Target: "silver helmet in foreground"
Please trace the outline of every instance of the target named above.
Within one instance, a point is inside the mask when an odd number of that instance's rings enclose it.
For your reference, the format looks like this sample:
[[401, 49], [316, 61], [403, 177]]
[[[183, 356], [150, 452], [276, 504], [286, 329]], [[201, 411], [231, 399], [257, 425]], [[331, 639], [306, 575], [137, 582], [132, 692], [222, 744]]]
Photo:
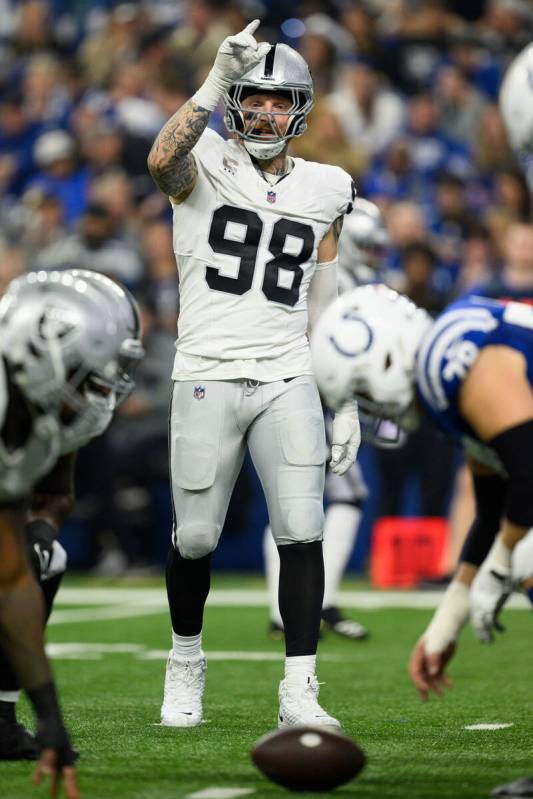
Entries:
[[[270, 159], [281, 153], [289, 139], [301, 135], [307, 127], [307, 117], [313, 105], [313, 83], [307, 63], [297, 51], [284, 44], [274, 44], [263, 60], [232, 85], [224, 95], [225, 107], [225, 122], [227, 129], [242, 139], [247, 150], [254, 157], [260, 159]], [[279, 92], [290, 99], [291, 105], [288, 111], [278, 112], [255, 111], [243, 107], [242, 102], [246, 97], [255, 92]], [[258, 121], [267, 117], [272, 133], [268, 140], [256, 130]], [[281, 132], [277, 118], [289, 115], [289, 120], [286, 130]]]
[[36, 271], [13, 281], [0, 302], [0, 349], [11, 378], [36, 414], [43, 413], [58, 420], [63, 439], [61, 447], [63, 453], [80, 446], [107, 426], [118, 400], [129, 393], [133, 387], [132, 371], [144, 354], [140, 338], [139, 314], [135, 302], [127, 290], [107, 278], [87, 270]]
[[501, 87], [499, 97], [499, 106], [510, 143], [517, 155], [523, 159], [531, 159], [533, 155], [533, 43], [530, 43], [519, 53], [511, 63], [506, 72]]

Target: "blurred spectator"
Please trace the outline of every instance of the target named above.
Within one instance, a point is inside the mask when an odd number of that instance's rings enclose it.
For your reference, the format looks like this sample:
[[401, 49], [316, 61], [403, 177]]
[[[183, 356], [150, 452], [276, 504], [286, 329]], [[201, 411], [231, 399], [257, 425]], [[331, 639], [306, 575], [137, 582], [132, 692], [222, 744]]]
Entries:
[[34, 159], [37, 166], [40, 170], [28, 184], [28, 188], [36, 188], [45, 193], [56, 197], [62, 204], [65, 222], [70, 225], [79, 218], [86, 208], [89, 185], [89, 175], [87, 169], [78, 165], [75, 140], [70, 134], [62, 130], [54, 130], [42, 134], [37, 140], [34, 147]]
[[386, 70], [391, 81], [403, 91], [407, 93], [419, 92], [429, 88], [439, 67], [443, 62], [451, 34], [462, 30], [464, 25], [459, 18], [451, 14], [444, 0], [410, 0], [412, 1], [387, 4], [392, 7], [384, 17], [388, 24], [385, 40]]
[[137, 250], [115, 236], [115, 222], [110, 212], [103, 205], [91, 204], [82, 218], [79, 232], [73, 234], [44, 249], [35, 260], [35, 268], [50, 269], [60, 269], [76, 267], [94, 269], [119, 280], [131, 288], [138, 286], [142, 280], [144, 270], [141, 258]]
[[38, 189], [31, 189], [22, 197], [22, 206], [23, 210], [22, 219], [23, 230], [21, 236], [30, 267], [35, 263], [41, 252], [64, 240], [67, 234], [64, 224], [62, 203], [55, 196], [47, 194]]
[[225, 14], [228, 4], [225, 0], [184, 0], [184, 24], [176, 29], [168, 41], [172, 51], [191, 64], [195, 70], [204, 67], [210, 68], [213, 62], [220, 44], [225, 37], [235, 32], [229, 25]]
[[428, 311], [432, 316], [436, 316], [445, 306], [447, 298], [438, 283], [437, 266], [438, 262], [435, 253], [431, 247], [424, 243], [412, 243], [405, 246], [400, 252], [400, 269], [402, 280], [399, 289], [418, 305]]
[[368, 156], [366, 148], [361, 145], [355, 145], [348, 139], [337, 115], [331, 111], [326, 101], [322, 100], [317, 103], [308, 118], [308, 129], [304, 137], [296, 139], [292, 147], [292, 152], [299, 157], [323, 163], [336, 163], [354, 177], [360, 176], [367, 164]]
[[487, 0], [485, 14], [479, 21], [477, 26], [486, 47], [496, 50], [509, 56], [521, 49], [531, 40], [533, 17], [531, 5], [527, 0]]
[[71, 103], [67, 86], [64, 81], [60, 62], [56, 57], [46, 53], [33, 55], [26, 66], [23, 85], [26, 109], [30, 118], [49, 127], [62, 127], [66, 125]]
[[416, 196], [417, 179], [412, 167], [409, 143], [405, 138], [398, 138], [381, 157], [374, 158], [371, 167], [363, 177], [362, 194], [366, 197], [380, 204], [384, 204], [393, 201], [400, 201], [407, 200], [411, 197]]
[[531, 218], [531, 200], [527, 184], [523, 174], [514, 169], [497, 173], [494, 180], [494, 198], [493, 203], [487, 210], [485, 216], [485, 222], [491, 233], [498, 255], [504, 251], [503, 242], [509, 225], [513, 222], [525, 222]]
[[478, 170], [485, 179], [491, 180], [495, 171], [508, 168], [514, 164], [514, 158], [511, 151], [498, 107], [494, 105], [487, 105], [481, 115], [476, 135], [476, 143], [474, 147], [474, 153]]
[[343, 67], [339, 88], [325, 98], [332, 112], [336, 114], [349, 141], [355, 147], [363, 147], [371, 155], [378, 153], [391, 144], [402, 128], [405, 117], [404, 106], [399, 96], [384, 86], [381, 76], [368, 64], [361, 60]]
[[139, 4], [132, 2], [126, 2], [115, 5], [103, 29], [87, 37], [82, 43], [80, 51], [80, 56], [86, 77], [91, 85], [102, 86], [108, 86], [113, 76], [122, 65], [134, 63], [137, 55], [138, 40], [142, 29], [141, 24], [141, 8]]
[[11, 280], [22, 275], [26, 272], [26, 260], [23, 250], [19, 247], [7, 245], [5, 242], [0, 241], [0, 296], [4, 294]]
[[446, 135], [439, 125], [439, 113], [434, 97], [426, 92], [415, 96], [410, 100], [408, 111], [408, 139], [410, 147], [411, 163], [421, 182], [421, 198], [429, 186], [430, 182], [434, 180], [435, 176], [444, 171], [451, 172], [465, 177], [471, 173], [471, 167], [468, 149]]
[[19, 194], [31, 175], [35, 167], [33, 159], [33, 148], [42, 128], [40, 124], [30, 119], [24, 105], [24, 94], [17, 88], [13, 88], [0, 94], [0, 194]]
[[457, 279], [455, 290], [457, 295], [463, 294], [478, 284], [490, 282], [495, 270], [495, 257], [489, 232], [486, 228], [479, 226], [471, 232], [463, 242], [461, 267]]
[[466, 144], [470, 147], [474, 146], [481, 119], [485, 106], [485, 102], [481, 95], [472, 85], [458, 67], [451, 65], [440, 70], [435, 87], [437, 105], [439, 109], [440, 128], [448, 136]]
[[498, 299], [508, 299], [533, 304], [533, 225], [515, 222], [510, 225], [506, 232], [503, 245], [504, 260], [500, 270], [495, 274], [493, 278], [474, 286], [470, 292]]
[[434, 217], [430, 229], [432, 233], [432, 241], [442, 265], [449, 271], [451, 283], [456, 278], [461, 266], [463, 240], [476, 228], [478, 224], [476, 215], [470, 210], [467, 204], [464, 180], [452, 174], [444, 173], [437, 178], [434, 208]]
[[317, 13], [305, 18], [305, 32], [301, 40], [300, 51], [307, 63], [312, 74], [315, 93], [319, 96], [332, 90], [339, 58], [351, 55], [355, 52], [355, 44], [352, 38], [345, 29], [325, 14]]
[[147, 274], [150, 298], [159, 326], [169, 332], [175, 337], [179, 305], [178, 278], [172, 244], [172, 233], [170, 225], [162, 221], [152, 221], [144, 225], [143, 232], [143, 249], [147, 263]]

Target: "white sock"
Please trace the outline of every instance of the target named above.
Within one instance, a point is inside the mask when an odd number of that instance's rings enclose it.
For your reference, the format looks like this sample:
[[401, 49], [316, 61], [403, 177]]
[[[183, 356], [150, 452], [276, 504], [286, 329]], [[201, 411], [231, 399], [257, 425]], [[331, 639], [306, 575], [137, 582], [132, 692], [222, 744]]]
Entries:
[[5, 702], [16, 703], [19, 699], [21, 694], [21, 690], [5, 691], [0, 691], [0, 701]]
[[338, 590], [354, 545], [362, 513], [358, 507], [343, 503], [334, 503], [327, 508], [325, 519], [323, 546], [325, 581], [323, 608], [336, 607], [338, 603]]
[[283, 628], [283, 623], [280, 615], [278, 599], [280, 566], [278, 550], [273, 538], [270, 526], [265, 527], [263, 542], [263, 552], [269, 600], [270, 616], [270, 621]]
[[316, 666], [316, 655], [310, 655], [306, 656], [293, 656], [285, 658], [285, 678], [297, 675], [303, 677], [313, 676], [315, 674]]
[[181, 658], [185, 658], [193, 660], [202, 657], [203, 653], [201, 648], [202, 638], [202, 633], [192, 636], [181, 636], [172, 631], [173, 652]]

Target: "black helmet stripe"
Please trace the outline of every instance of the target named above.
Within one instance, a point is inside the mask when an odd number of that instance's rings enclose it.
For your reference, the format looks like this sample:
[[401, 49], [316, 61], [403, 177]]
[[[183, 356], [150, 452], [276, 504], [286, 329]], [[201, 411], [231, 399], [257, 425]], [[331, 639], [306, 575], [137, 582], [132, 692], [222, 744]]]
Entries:
[[274, 61], [277, 44], [273, 44], [270, 49], [265, 58], [265, 62], [264, 73], [263, 77], [267, 78], [272, 77], [273, 73]]

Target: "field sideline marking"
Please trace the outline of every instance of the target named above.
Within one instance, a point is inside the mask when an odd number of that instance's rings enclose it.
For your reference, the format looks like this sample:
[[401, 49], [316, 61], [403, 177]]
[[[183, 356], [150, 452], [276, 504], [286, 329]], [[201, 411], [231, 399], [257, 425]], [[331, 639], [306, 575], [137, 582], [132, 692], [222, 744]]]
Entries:
[[[56, 605], [130, 605], [145, 608], [151, 607], [154, 613], [163, 607], [166, 611], [167, 606], [164, 588], [97, 588], [87, 587], [83, 588], [66, 586], [61, 589], [56, 600]], [[432, 609], [436, 607], [442, 596], [442, 591], [379, 591], [341, 591], [339, 597], [339, 605], [346, 608], [372, 609], [395, 608], [411, 608]], [[208, 599], [208, 605], [220, 607], [244, 606], [249, 607], [268, 607], [268, 592], [262, 589], [212, 589]], [[514, 594], [506, 604], [506, 608], [531, 609], [531, 605], [523, 594]]]
[[225, 788], [211, 787], [193, 793], [187, 794], [185, 799], [236, 799], [236, 797], [251, 795], [255, 793], [257, 789], [249, 788], [236, 788], [229, 787]]
[[[46, 647], [47, 654], [52, 658], [70, 660], [100, 660], [105, 654], [129, 654], [140, 660], [165, 660], [168, 656], [168, 649], [163, 650], [149, 649], [140, 644], [120, 643], [99, 643], [68, 642], [64, 643], [48, 643]], [[223, 651], [212, 650], [205, 653], [207, 658], [211, 661], [246, 661], [251, 662], [282, 661], [286, 655], [281, 651], [237, 651], [233, 650]], [[372, 656], [363, 652], [359, 652], [348, 656], [336, 653], [323, 653], [320, 660], [332, 662], [361, 662], [371, 660]]]

